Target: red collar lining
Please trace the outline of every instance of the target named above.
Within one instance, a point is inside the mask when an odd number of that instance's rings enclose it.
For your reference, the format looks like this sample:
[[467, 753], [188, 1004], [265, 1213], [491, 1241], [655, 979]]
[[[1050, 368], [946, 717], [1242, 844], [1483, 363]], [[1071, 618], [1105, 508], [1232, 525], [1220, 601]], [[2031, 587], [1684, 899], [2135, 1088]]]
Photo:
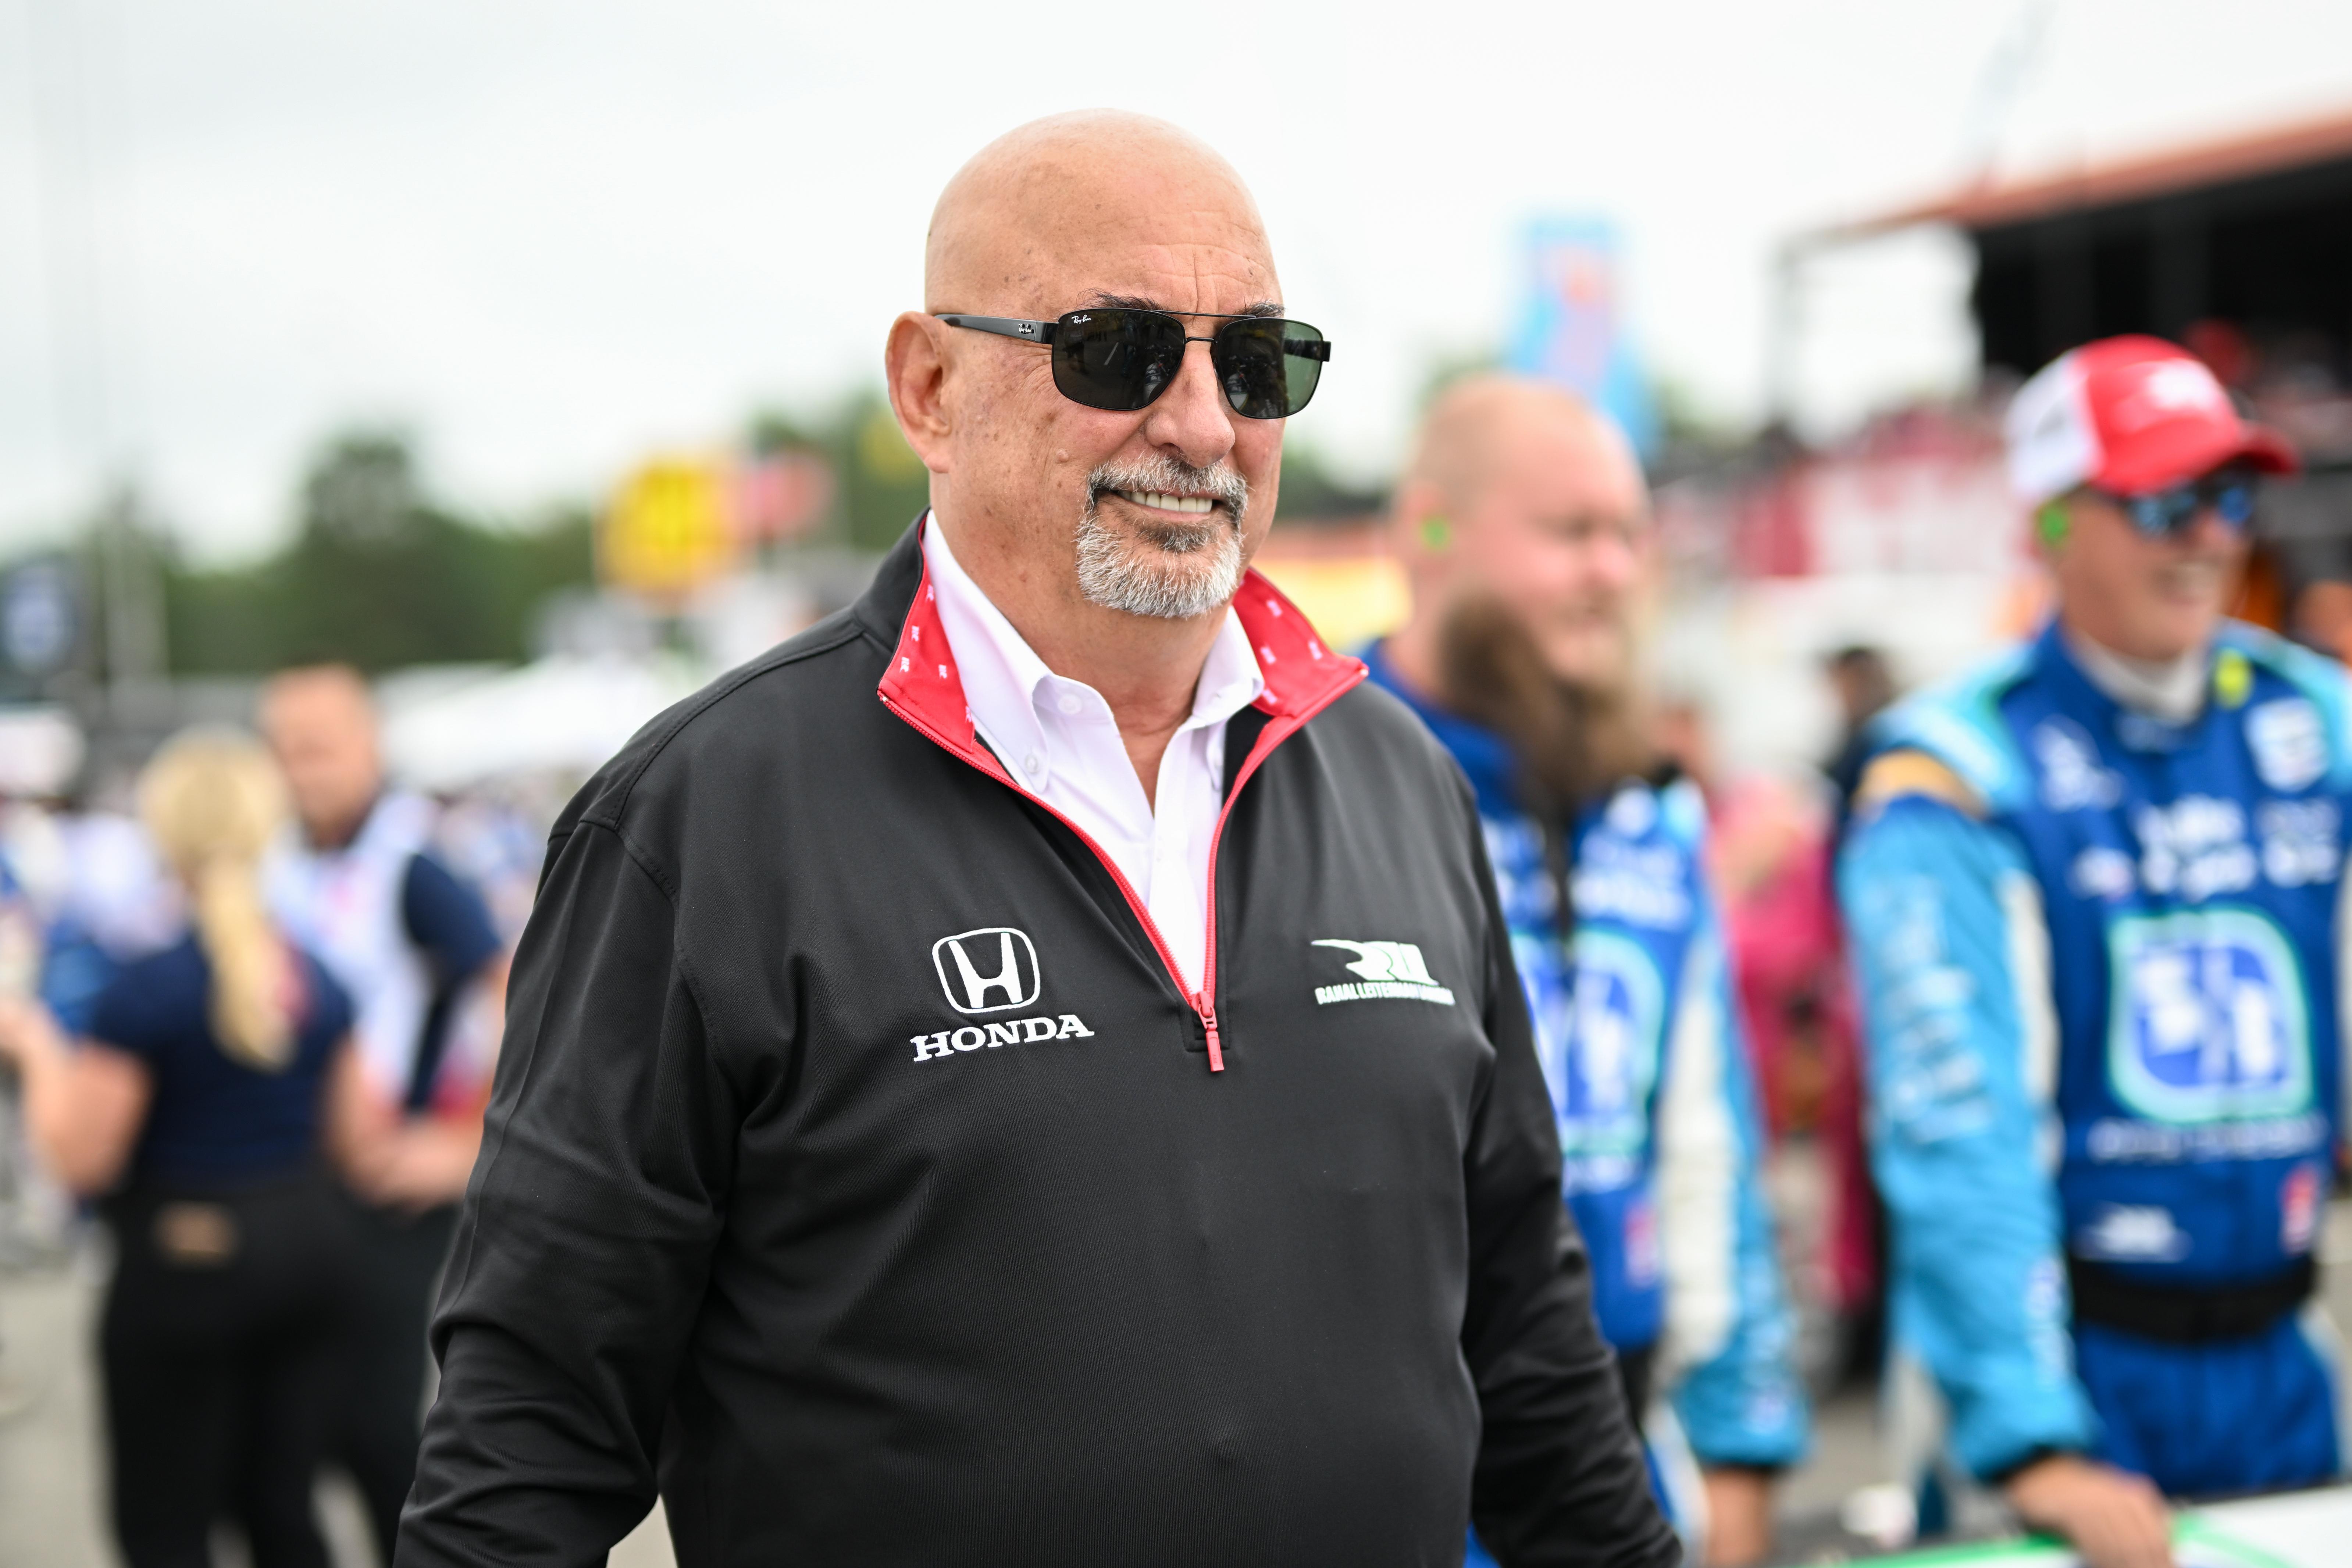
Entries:
[[[1269, 726], [1263, 742], [1291, 731], [1366, 676], [1362, 662], [1327, 648], [1306, 616], [1260, 573], [1248, 572], [1232, 605], [1258, 659], [1265, 688], [1254, 706], [1286, 722]], [[980, 742], [955, 660], [938, 612], [928, 561], [877, 693], [882, 700], [992, 775], [1008, 776]]]

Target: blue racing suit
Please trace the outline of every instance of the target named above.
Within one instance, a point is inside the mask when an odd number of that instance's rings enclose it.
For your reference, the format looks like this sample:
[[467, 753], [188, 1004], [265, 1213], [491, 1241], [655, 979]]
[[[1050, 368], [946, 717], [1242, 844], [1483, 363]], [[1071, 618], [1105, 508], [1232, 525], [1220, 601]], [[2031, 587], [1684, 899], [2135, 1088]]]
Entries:
[[[1598, 1324], [1620, 1356], [1647, 1360], [1664, 1400], [1650, 1426], [1654, 1468], [1669, 1466], [1656, 1416], [1664, 1415], [1700, 1465], [1785, 1467], [1802, 1458], [1810, 1440], [1807, 1401], [1793, 1365], [1794, 1332], [1759, 1176], [1760, 1125], [1752, 1075], [1733, 999], [1724, 937], [1702, 863], [1706, 811], [1696, 787], [1685, 781], [1661, 788], [1633, 780], [1574, 825], [1570, 937], [1540, 823], [1518, 804], [1513, 754], [1500, 735], [1428, 704], [1402, 684], [1378, 645], [1365, 654], [1372, 679], [1405, 700], [1456, 757], [1475, 790], [1487, 847], [1559, 1122], [1565, 1197], [1591, 1251]], [[1667, 1475], [1664, 1500], [1688, 1526], [1687, 1500]]]
[[1863, 810], [1840, 861], [1841, 897], [1856, 955], [1868, 1040], [1874, 1163], [1892, 1221], [1891, 1324], [1896, 1349], [1924, 1363], [1945, 1396], [1950, 1454], [1977, 1478], [2000, 1479], [2043, 1451], [2088, 1451], [2187, 1496], [2311, 1482], [2339, 1470], [2333, 1354], [2308, 1306], [2311, 1258], [2338, 1135], [2344, 820], [2352, 778], [2343, 670], [2252, 628], [2228, 622], [2217, 639], [2202, 710], [2179, 725], [2119, 705], [2088, 679], [2056, 628], [1954, 683], [1916, 696], [1882, 718]]

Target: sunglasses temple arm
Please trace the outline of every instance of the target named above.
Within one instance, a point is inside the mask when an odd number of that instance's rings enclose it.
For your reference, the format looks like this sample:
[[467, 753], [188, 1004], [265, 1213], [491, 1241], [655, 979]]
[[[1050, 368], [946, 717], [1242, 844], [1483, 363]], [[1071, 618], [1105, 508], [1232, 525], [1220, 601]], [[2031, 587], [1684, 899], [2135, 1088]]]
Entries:
[[1054, 342], [1058, 322], [950, 313], [940, 315], [939, 319], [946, 324], [1045, 344]]

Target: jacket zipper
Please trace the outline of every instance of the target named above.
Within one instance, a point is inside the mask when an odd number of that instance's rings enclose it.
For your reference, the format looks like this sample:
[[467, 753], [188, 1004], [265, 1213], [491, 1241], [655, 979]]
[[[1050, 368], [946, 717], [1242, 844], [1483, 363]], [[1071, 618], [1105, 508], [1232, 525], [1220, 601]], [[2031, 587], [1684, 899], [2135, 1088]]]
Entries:
[[[1208, 1062], [1212, 1074], [1224, 1071], [1220, 1028], [1214, 1007], [1217, 929], [1216, 862], [1223, 828], [1241, 789], [1273, 749], [1313, 716], [1312, 712], [1265, 730], [1228, 790], [1213, 833], [1207, 865], [1206, 917], [1202, 987], [1186, 997], [1204, 1026]], [[1181, 996], [1185, 994], [1183, 972], [1150, 911], [1117, 864], [1087, 833], [1065, 814], [1018, 784], [1001, 765], [984, 766], [923, 719], [885, 697], [884, 705], [897, 717], [968, 764], [1016, 790], [1055, 817], [1077, 836], [1109, 873], [1148, 935]], [[1315, 708], [1317, 713], [1349, 688], [1342, 688]]]
[[1194, 1001], [1206, 1028], [1207, 1048], [1212, 1073], [1223, 1070], [1220, 1037], [1214, 1008], [1217, 960], [1217, 889], [1216, 868], [1223, 831], [1241, 790], [1272, 750], [1304, 723], [1303, 718], [1276, 731], [1270, 725], [1226, 792], [1213, 834], [1208, 856], [1205, 896], [1206, 929], [1204, 937], [1202, 985]]
[[[1185, 994], [1182, 971], [1151, 914], [1122, 871], [1095, 839], [1067, 816], [1021, 786], [1000, 766], [985, 767], [919, 717], [885, 698], [884, 705], [903, 721], [966, 763], [1012, 787], [1060, 821], [1081, 839], [1112, 877], [1132, 911], [1139, 918], [1166, 970], [1174, 979], [1180, 994]], [[1212, 1006], [1205, 1011], [1199, 996], [1188, 996], [1188, 1001], [1202, 1016], [1208, 1032], [1212, 1071], [1223, 1071], [1222, 1054]], [[1212, 864], [1213, 868], [1214, 840], [1213, 837]]]

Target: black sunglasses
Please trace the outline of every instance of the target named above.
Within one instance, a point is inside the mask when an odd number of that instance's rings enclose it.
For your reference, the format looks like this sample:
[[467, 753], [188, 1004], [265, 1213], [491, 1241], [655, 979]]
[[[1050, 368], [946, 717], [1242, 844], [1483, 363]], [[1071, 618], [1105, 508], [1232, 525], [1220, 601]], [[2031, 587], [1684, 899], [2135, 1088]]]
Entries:
[[2185, 531], [2200, 512], [2210, 509], [2232, 533], [2243, 533], [2253, 519], [2257, 480], [2248, 468], [2233, 466], [2189, 481], [2150, 493], [2127, 497], [2103, 491], [2096, 492], [2126, 513], [2137, 531], [2147, 538], [2159, 538]]
[[[1188, 342], [1209, 342], [1212, 363], [1229, 405], [1237, 415], [1253, 419], [1283, 418], [1302, 411], [1313, 395], [1331, 348], [1319, 331], [1300, 321], [1267, 317], [1226, 317], [1114, 307], [1069, 312], [1051, 321], [943, 313], [939, 319], [947, 324], [1051, 346], [1054, 384], [1066, 397], [1083, 405], [1115, 412], [1135, 412], [1153, 404], [1176, 379]], [[1223, 321], [1210, 338], [1191, 338], [1182, 324], [1184, 316]]]

